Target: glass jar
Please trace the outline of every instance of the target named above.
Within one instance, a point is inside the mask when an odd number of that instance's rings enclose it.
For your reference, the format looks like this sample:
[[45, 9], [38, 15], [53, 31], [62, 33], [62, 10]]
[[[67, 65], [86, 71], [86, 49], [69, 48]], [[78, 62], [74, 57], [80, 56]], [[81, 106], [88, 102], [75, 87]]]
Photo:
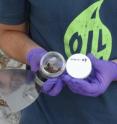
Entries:
[[49, 52], [43, 56], [40, 62], [40, 67], [38, 73], [37, 71], [36, 82], [40, 85], [42, 85], [45, 80], [47, 80], [47, 78], [51, 78], [60, 76], [65, 70], [65, 67], [66, 63], [64, 58], [60, 53], [56, 52], [52, 52], [54, 51], [50, 52]]

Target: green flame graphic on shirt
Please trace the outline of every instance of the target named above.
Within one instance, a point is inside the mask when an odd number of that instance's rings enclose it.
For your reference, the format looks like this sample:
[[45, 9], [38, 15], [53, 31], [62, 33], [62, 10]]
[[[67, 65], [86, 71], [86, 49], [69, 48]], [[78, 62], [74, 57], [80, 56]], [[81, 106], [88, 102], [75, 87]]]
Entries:
[[[68, 58], [70, 56], [74, 53], [78, 53], [79, 52], [84, 54], [88, 54], [87, 53], [88, 48], [90, 48], [90, 53], [93, 53], [97, 58], [101, 58], [101, 57], [106, 60], [108, 60], [110, 56], [112, 48], [112, 40], [111, 33], [108, 29], [102, 22], [100, 18], [99, 12], [102, 4], [103, 2], [103, 0], [100, 0], [94, 3], [85, 10], [73, 20], [67, 29], [65, 34], [64, 39], [65, 52]], [[90, 35], [90, 40], [89, 38]]]

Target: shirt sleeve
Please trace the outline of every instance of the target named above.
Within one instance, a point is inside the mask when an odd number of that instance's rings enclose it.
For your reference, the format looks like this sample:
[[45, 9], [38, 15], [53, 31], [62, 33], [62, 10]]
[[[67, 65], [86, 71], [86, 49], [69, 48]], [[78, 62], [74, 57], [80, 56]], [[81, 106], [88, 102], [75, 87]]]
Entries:
[[10, 25], [14, 24], [13, 25], [17, 24], [21, 24], [21, 23], [25, 22], [28, 16], [28, 4], [27, 0], [0, 0], [0, 23], [5, 24], [12, 24]]

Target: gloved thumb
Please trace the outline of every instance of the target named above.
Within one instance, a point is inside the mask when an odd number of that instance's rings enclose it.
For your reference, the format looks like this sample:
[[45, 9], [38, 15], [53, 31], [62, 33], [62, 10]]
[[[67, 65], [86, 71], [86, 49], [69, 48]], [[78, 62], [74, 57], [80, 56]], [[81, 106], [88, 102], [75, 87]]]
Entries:
[[94, 55], [90, 53], [90, 54], [87, 55], [87, 56], [90, 60], [92, 64], [92, 66], [96, 69], [100, 68], [99, 67], [99, 61]]

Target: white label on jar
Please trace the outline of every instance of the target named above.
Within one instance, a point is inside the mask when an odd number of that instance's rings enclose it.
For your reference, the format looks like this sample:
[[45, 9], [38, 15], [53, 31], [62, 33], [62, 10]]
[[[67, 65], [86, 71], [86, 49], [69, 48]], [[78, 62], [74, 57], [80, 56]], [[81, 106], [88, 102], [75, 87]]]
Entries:
[[68, 59], [66, 65], [66, 70], [69, 75], [75, 78], [83, 79], [89, 76], [91, 72], [92, 68], [92, 65], [90, 59], [86, 56], [82, 54], [78, 53], [80, 54], [75, 54], [73, 55], [69, 58]]

